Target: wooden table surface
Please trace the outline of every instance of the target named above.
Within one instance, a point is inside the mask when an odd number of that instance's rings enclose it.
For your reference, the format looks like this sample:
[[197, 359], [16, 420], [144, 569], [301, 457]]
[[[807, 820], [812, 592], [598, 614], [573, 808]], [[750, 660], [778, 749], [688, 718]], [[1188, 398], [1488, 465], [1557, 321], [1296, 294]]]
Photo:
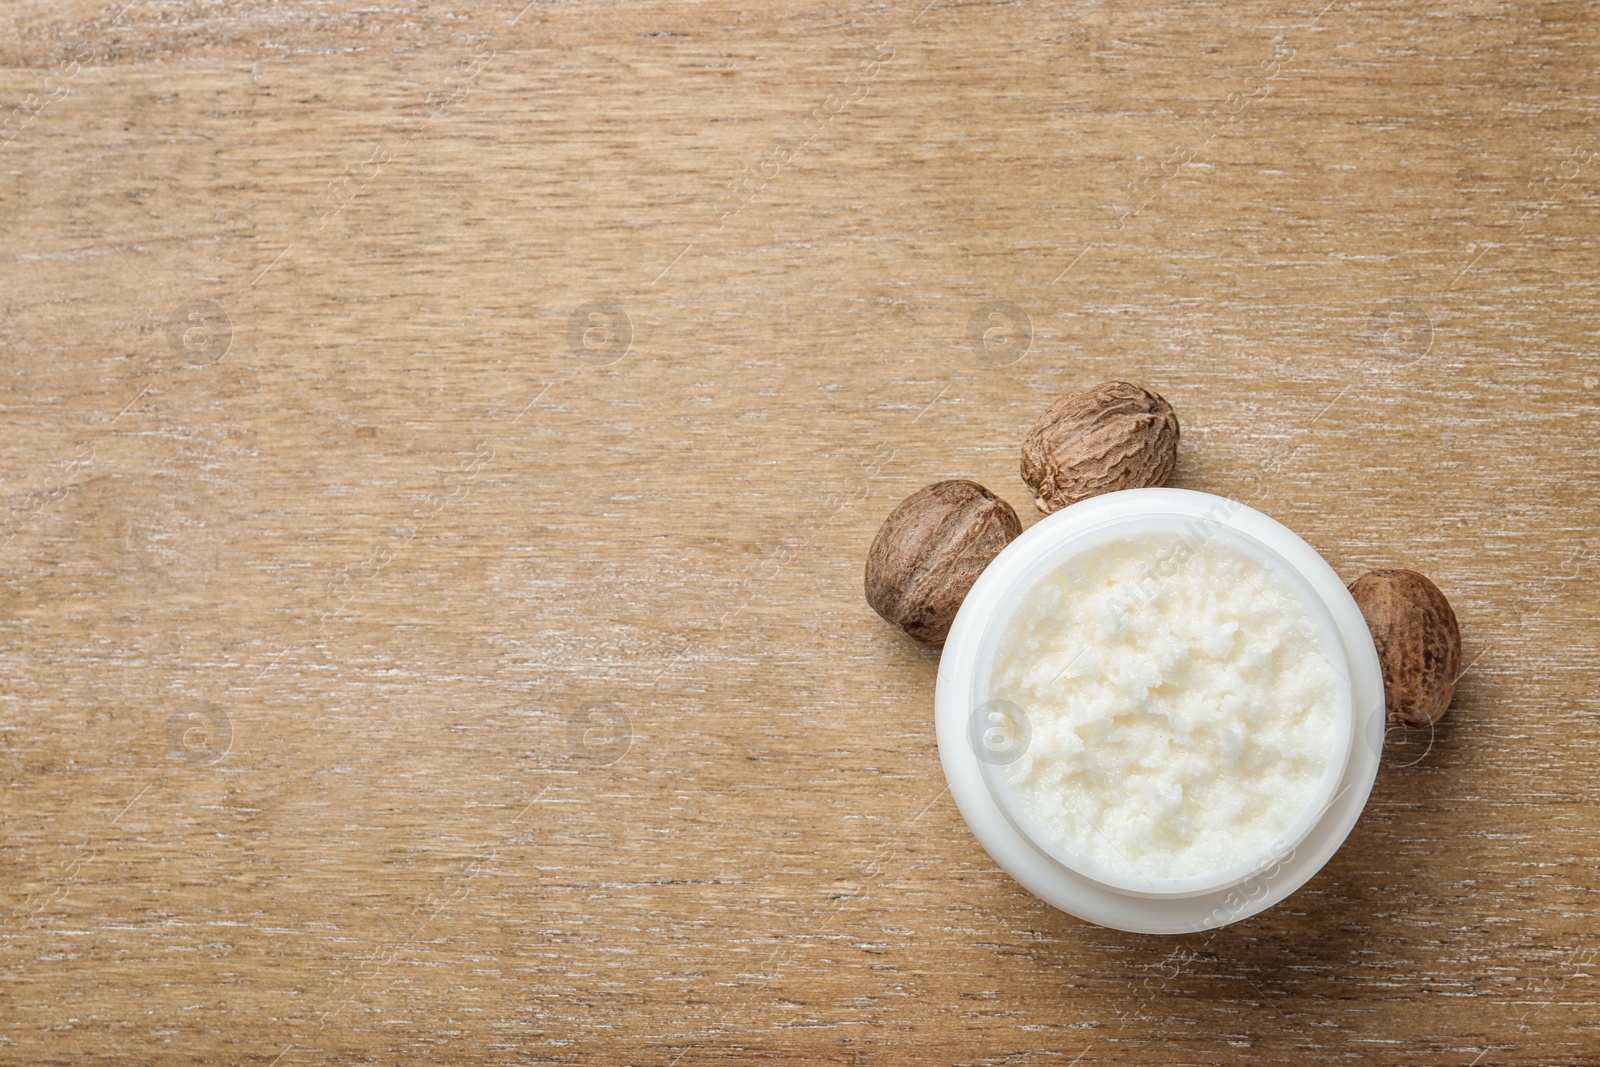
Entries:
[[[0, 538], [0, 1062], [19, 1064], [852, 1064], [1600, 1064], [1596, 547], [1600, 396], [1600, 11], [1593, 2], [877, 3], [346, 3], [335, 0], [18, 0], [0, 14]], [[1267, 914], [1210, 933], [1160, 939], [1095, 928], [1033, 899], [981, 851], [944, 788], [931, 721], [936, 661], [877, 619], [860, 594], [865, 548], [890, 507], [930, 480], [971, 476], [1037, 519], [1017, 472], [1021, 435], [1050, 399], [1111, 377], [1164, 393], [1184, 422], [1176, 485], [1239, 497], [1298, 530], [1349, 580], [1375, 566], [1422, 569], [1455, 603], [1467, 666], [1453, 711], [1432, 735], [1392, 736], [1370, 804], [1343, 850], [1304, 888]]]

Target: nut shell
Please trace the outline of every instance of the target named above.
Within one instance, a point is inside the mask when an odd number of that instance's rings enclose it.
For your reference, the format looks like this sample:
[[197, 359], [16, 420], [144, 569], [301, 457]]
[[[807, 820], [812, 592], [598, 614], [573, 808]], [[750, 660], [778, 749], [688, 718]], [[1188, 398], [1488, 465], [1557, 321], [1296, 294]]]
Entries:
[[1034, 492], [1036, 506], [1046, 514], [1095, 495], [1124, 489], [1160, 486], [1167, 481], [1175, 467], [1180, 427], [1174, 410], [1161, 396], [1127, 382], [1113, 381], [1059, 399], [1047, 409], [1028, 434], [1022, 448], [1021, 476]]
[[1425, 727], [1437, 722], [1448, 710], [1460, 669], [1461, 654], [1459, 625], [1447, 598], [1427, 577], [1412, 570], [1373, 570], [1348, 586], [1371, 631], [1382, 667], [1388, 722], [1407, 727]]
[[941, 646], [961, 604], [982, 571], [1005, 546], [1022, 532], [1020, 521], [1011, 506], [977, 483], [966, 480], [947, 480], [929, 485], [902, 501], [884, 522], [870, 546], [865, 572], [865, 599], [883, 617], [920, 642]]

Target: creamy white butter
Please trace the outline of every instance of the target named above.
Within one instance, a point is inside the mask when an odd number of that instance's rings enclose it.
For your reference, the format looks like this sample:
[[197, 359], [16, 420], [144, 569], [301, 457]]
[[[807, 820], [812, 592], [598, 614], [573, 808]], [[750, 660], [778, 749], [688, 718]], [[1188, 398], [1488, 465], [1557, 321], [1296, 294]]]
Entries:
[[1316, 641], [1316, 625], [1294, 588], [1272, 569], [1220, 540], [1177, 530], [1128, 535], [1071, 557], [1025, 594], [995, 648], [989, 699], [1014, 703], [1026, 715], [1030, 736], [1021, 757], [996, 770], [1025, 815], [1055, 848], [1123, 877], [1186, 878], [1219, 872], [1269, 850], [1308, 808], [1334, 756], [1338, 677]]

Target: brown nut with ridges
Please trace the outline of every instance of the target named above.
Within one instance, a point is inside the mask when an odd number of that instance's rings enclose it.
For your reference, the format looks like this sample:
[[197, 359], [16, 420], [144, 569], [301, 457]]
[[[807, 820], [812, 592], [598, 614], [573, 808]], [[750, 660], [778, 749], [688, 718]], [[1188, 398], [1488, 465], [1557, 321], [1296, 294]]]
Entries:
[[1415, 728], [1433, 725], [1447, 712], [1460, 671], [1461, 649], [1458, 621], [1447, 599], [1434, 583], [1415, 570], [1374, 570], [1350, 584], [1349, 589], [1361, 611], [1374, 640], [1382, 668], [1388, 723]]
[[1075, 502], [1107, 492], [1164, 485], [1175, 467], [1179, 437], [1179, 422], [1170, 404], [1159, 395], [1127, 382], [1113, 381], [1063, 397], [1050, 406], [1027, 435], [1022, 448], [1021, 476], [1034, 492], [1036, 507], [1048, 514]]
[[885, 520], [870, 547], [865, 572], [865, 597], [878, 614], [917, 640], [932, 645], [942, 645], [959, 608], [977, 578], [1000, 551], [1021, 533], [1021, 523], [1012, 507], [979, 484], [966, 480], [948, 480], [929, 485], [902, 501]]

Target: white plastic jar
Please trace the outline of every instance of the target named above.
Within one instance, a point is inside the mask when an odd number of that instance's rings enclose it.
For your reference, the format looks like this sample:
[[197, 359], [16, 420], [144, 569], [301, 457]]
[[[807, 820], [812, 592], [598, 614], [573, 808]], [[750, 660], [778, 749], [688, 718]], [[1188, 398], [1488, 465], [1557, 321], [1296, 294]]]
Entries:
[[[943, 648], [936, 697], [936, 725], [942, 764], [954, 799], [980, 843], [1006, 872], [1055, 907], [1104, 926], [1145, 933], [1184, 933], [1216, 927], [1251, 916], [1287, 897], [1326, 864], [1358, 820], [1376, 776], [1385, 727], [1381, 668], [1365, 621], [1344, 584], [1319, 554], [1286, 527], [1241, 503], [1210, 494], [1174, 489], [1140, 489], [1095, 496], [1043, 519], [1000, 553], [968, 593]], [[1111, 641], [1116, 628], [1065, 617], [1089, 609], [1090, 594], [1112, 582], [1095, 570], [1093, 588], [1078, 581], [1084, 603], [1062, 603], [1062, 577], [1108, 559], [1125, 575], [1136, 574], [1139, 603], [1174, 604], [1169, 613], [1208, 611], [1206, 626], [1220, 629], [1229, 604], [1255, 604], [1241, 624], [1271, 629], [1264, 642], [1276, 650], [1275, 679], [1288, 675], [1288, 685], [1243, 692], [1234, 675], [1216, 692], [1173, 692], [1172, 680], [1202, 676], [1170, 661], [1180, 643], [1164, 636], [1166, 682], [1153, 667], [1149, 684], [1161, 684], [1167, 710], [1186, 700], [1192, 714], [1170, 734], [1189, 731], [1185, 781], [1162, 779], [1159, 763], [1180, 739], [1145, 729], [1090, 730], [1096, 711], [1048, 705], [1058, 663], [1077, 663], [1074, 701], [1105, 701], [1093, 673], [1143, 669], [1124, 634], [1117, 648], [1084, 648], [1064, 660], [1038, 633], [1068, 632], [1078, 641]], [[1122, 859], [1149, 820], [1129, 828], [1126, 789], [1166, 790], [1166, 817], [1186, 820], [1215, 795], [1238, 809], [1241, 795], [1254, 797], [1254, 835], [1214, 833], [1204, 863], [1183, 867], [1156, 849], [1138, 863]], [[1272, 752], [1288, 751], [1298, 775], [1272, 779], [1273, 767], [1216, 756], [1215, 733], [1236, 736], [1274, 729]], [[1079, 794], [1060, 798], [1077, 837], [1042, 819], [1039, 790], [1067, 777], [1046, 762], [1063, 751], [1058, 735], [1066, 738]], [[1031, 711], [1016, 697], [1031, 654], [1040, 658], [1045, 682], [1025, 688], [1038, 703]], [[1285, 700], [1316, 704], [1316, 715], [1297, 709], [1286, 719], [1262, 701]], [[1262, 620], [1262, 604], [1278, 605], [1287, 625]], [[1039, 615], [1060, 610], [1062, 627], [1040, 626]], [[1086, 832], [1122, 850], [1089, 848]], [[1210, 569], [1175, 564], [1196, 559], [1213, 561]], [[1306, 660], [1305, 679], [1295, 677], [1295, 658]], [[1260, 781], [1229, 782], [1223, 776], [1250, 774]], [[1284, 742], [1298, 733], [1306, 739], [1299, 749]], [[1044, 772], [1029, 776], [1036, 758]]]

